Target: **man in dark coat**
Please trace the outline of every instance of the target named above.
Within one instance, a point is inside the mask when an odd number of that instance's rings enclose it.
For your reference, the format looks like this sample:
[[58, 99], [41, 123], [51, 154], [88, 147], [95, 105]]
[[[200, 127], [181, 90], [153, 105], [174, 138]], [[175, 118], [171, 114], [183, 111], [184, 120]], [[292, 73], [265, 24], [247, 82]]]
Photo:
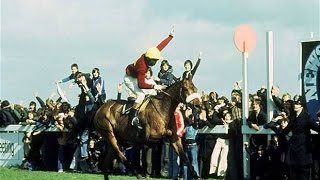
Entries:
[[0, 127], [4, 127], [12, 124], [16, 124], [16, 122], [14, 118], [12, 112], [13, 114], [13, 111], [10, 104], [7, 100], [3, 100], [5, 101], [1, 102], [0, 119]]
[[304, 110], [303, 103], [301, 96], [295, 96], [294, 101], [294, 112], [290, 118], [290, 122], [280, 133], [286, 135], [291, 131], [293, 136], [289, 139], [286, 159], [286, 163], [289, 168], [289, 175], [291, 180], [306, 180], [310, 179], [311, 172], [312, 156], [312, 150], [311, 135], [310, 128], [318, 132], [319, 132], [319, 126], [316, 121], [312, 119], [306, 110]]

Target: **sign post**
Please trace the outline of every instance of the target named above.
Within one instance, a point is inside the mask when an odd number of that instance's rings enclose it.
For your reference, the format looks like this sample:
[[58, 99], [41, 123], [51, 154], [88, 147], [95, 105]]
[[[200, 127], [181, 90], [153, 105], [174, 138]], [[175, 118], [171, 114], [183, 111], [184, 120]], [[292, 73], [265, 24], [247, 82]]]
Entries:
[[[246, 125], [247, 123], [246, 121], [248, 117], [248, 96], [247, 75], [247, 65], [249, 53], [251, 51], [255, 48], [256, 42], [256, 34], [255, 32], [250, 26], [246, 25], [241, 25], [236, 28], [234, 35], [234, 42], [237, 48], [242, 54], [242, 61], [243, 59], [242, 66], [243, 81], [242, 98], [242, 117], [243, 125]], [[250, 158], [246, 152], [246, 151], [243, 145], [243, 175], [245, 179], [249, 179], [250, 177]], [[243, 136], [243, 141], [244, 143], [249, 141], [249, 135], [245, 134]]]

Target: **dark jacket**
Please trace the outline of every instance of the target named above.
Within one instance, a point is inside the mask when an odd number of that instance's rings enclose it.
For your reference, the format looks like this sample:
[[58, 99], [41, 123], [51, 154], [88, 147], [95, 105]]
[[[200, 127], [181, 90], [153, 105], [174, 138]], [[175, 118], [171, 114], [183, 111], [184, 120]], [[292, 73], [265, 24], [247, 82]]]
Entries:
[[262, 110], [262, 108], [257, 116], [256, 113], [257, 112], [252, 111], [249, 116], [247, 120], [248, 125], [251, 129], [252, 128], [252, 124], [263, 125], [267, 122], [267, 116]]
[[192, 79], [194, 75], [195, 74], [198, 67], [201, 61], [201, 59], [198, 59], [195, 66], [194, 67], [189, 73], [189, 71], [185, 71], [183, 74], [183, 79]]
[[311, 146], [312, 146], [310, 129], [312, 129], [318, 132], [319, 132], [319, 126], [315, 121], [311, 119], [310, 115], [305, 111], [303, 110], [299, 115], [298, 117], [294, 116], [291, 116], [290, 121], [287, 127], [281, 131], [281, 134], [287, 135], [291, 130], [292, 134], [292, 135], [290, 139], [289, 138], [287, 153], [286, 162], [288, 165], [292, 165], [303, 166], [312, 164], [312, 151]]
[[4, 127], [12, 124], [16, 124], [16, 122], [14, 118], [12, 113], [11, 113], [12, 111], [10, 107], [6, 107], [8, 108], [4, 108], [0, 110], [0, 127]]
[[159, 84], [169, 86], [172, 84], [173, 84], [174, 76], [172, 73], [173, 71], [173, 69], [169, 68], [168, 70], [164, 72], [160, 71], [158, 74], [159, 80], [160, 78]]

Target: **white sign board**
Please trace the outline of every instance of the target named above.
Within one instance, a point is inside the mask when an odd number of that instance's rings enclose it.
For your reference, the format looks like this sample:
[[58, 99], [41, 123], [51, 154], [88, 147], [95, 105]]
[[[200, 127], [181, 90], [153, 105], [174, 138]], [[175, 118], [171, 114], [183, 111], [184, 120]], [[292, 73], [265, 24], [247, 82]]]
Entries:
[[17, 133], [12, 133], [0, 132], [0, 166], [20, 165], [24, 156], [24, 152], [22, 138], [24, 137], [24, 133], [20, 133], [16, 132]]

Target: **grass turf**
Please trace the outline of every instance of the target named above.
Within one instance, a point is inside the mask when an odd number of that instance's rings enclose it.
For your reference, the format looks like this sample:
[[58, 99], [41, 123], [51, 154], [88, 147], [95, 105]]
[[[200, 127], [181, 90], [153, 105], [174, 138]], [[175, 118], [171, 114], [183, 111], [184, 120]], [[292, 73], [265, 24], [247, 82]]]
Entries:
[[[18, 167], [0, 167], [0, 179], [3, 180], [74, 180], [72, 179], [79, 180], [102, 180], [104, 179], [103, 175], [99, 174], [89, 174], [77, 173], [65, 172], [61, 173], [49, 171], [31, 171], [19, 169]], [[110, 176], [109, 179], [116, 180], [130, 180], [137, 179], [136, 177], [122, 176]], [[150, 179], [154, 179], [152, 178], [147, 178]]]

